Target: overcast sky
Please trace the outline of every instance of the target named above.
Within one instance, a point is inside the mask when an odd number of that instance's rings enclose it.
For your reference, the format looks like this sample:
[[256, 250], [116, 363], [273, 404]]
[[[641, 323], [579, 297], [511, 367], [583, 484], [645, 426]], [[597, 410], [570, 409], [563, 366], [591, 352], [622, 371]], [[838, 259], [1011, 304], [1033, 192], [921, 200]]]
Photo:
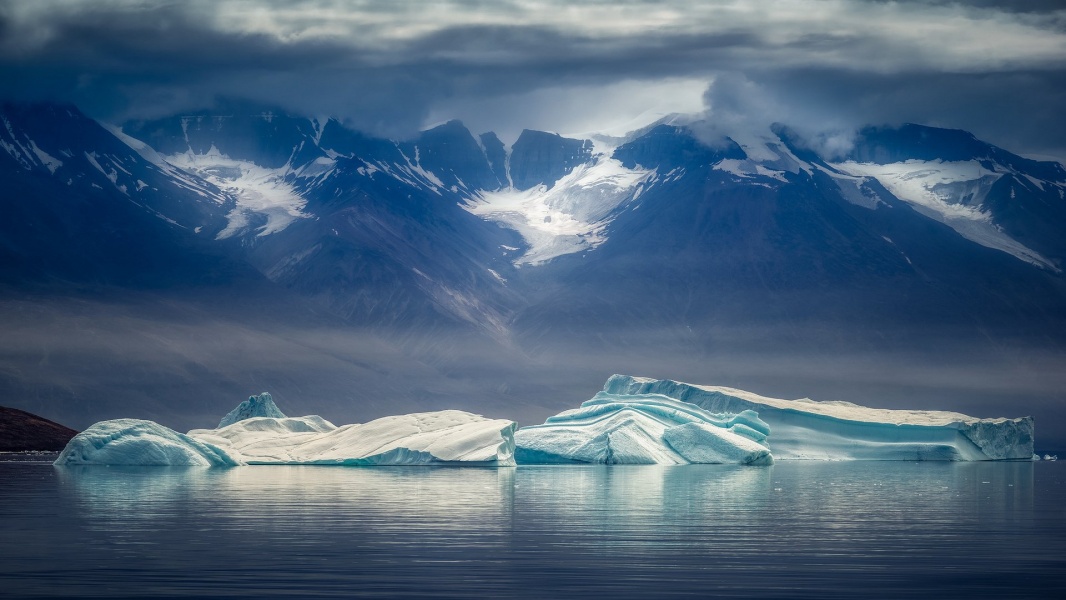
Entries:
[[114, 121], [203, 107], [218, 95], [246, 97], [309, 115], [334, 115], [361, 129], [398, 138], [448, 118], [460, 118], [476, 132], [491, 129], [512, 140], [523, 127], [574, 133], [626, 127], [660, 113], [706, 111], [708, 118], [734, 127], [780, 121], [806, 131], [846, 131], [862, 124], [913, 122], [966, 129], [987, 140], [1023, 154], [1066, 157], [1066, 2], [998, 2], [762, 1], [758, 2], [498, 0], [469, 1], [315, 0], [0, 0], [0, 94], [9, 99], [45, 98], [72, 101], [97, 118]]

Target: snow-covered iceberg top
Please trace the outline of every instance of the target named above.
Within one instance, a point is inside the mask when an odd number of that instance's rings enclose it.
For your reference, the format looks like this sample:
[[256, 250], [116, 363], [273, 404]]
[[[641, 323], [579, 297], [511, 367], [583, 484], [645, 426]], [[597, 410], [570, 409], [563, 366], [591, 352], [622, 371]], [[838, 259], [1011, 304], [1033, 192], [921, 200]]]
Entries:
[[382, 465], [423, 465], [446, 464], [489, 466], [514, 466], [514, 421], [490, 419], [458, 409], [384, 417], [367, 423], [337, 427], [318, 416], [291, 418], [260, 417], [243, 420], [219, 429], [189, 431], [192, 438], [220, 448], [248, 464]]
[[55, 462], [56, 465], [132, 465], [155, 466], [236, 466], [244, 463], [238, 457], [210, 443], [203, 442], [154, 422], [135, 419], [118, 419], [96, 423], [70, 440]]
[[1033, 453], [1034, 426], [1032, 417], [981, 419], [953, 412], [939, 411], [876, 409], [840, 401], [787, 400], [764, 397], [750, 392], [724, 387], [695, 385], [673, 381], [620, 375], [613, 375], [605, 384], [604, 391], [611, 394], [659, 394], [698, 406], [711, 412], [736, 413], [752, 409], [771, 427], [766, 442], [776, 459], [855, 460], [983, 460], [1030, 459]]
[[548, 419], [544, 424], [521, 428], [515, 435], [516, 457], [519, 464], [582, 463], [615, 464], [666, 464], [721, 463], [762, 465], [772, 464], [773, 458], [764, 443], [771, 429], [753, 411], [745, 410], [730, 414], [713, 414], [694, 405], [654, 393], [618, 394], [604, 391], [575, 409], [565, 411]]
[[514, 466], [514, 421], [490, 419], [457, 409], [386, 417], [366, 423], [338, 427], [318, 416], [295, 417], [250, 417], [217, 429], [202, 429], [183, 434], [151, 421], [124, 419], [99, 422], [72, 439], [56, 461], [56, 465], [223, 466], [287, 464], [344, 465], [421, 465]]
[[256, 396], [251, 396], [245, 401], [240, 404], [221, 419], [218, 428], [224, 427], [245, 419], [256, 417], [286, 418], [286, 415], [277, 407], [269, 393], [264, 392]]

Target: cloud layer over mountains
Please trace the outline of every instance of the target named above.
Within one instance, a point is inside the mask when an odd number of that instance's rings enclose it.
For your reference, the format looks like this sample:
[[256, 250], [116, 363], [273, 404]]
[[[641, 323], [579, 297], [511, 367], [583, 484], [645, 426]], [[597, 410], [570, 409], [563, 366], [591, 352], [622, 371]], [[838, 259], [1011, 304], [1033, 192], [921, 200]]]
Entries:
[[182, 2], [37, 0], [0, 2], [0, 96], [72, 101], [99, 118], [119, 120], [207, 106], [216, 96], [245, 96], [307, 114], [335, 114], [359, 129], [400, 138], [436, 120], [459, 117], [476, 130], [496, 129], [506, 140], [525, 127], [575, 132], [615, 126], [646, 112], [690, 111], [713, 81], [746, 82], [762, 96], [739, 105], [778, 114], [744, 115], [745, 120], [807, 120], [793, 124], [813, 129], [908, 121], [970, 130], [983, 139], [1032, 154], [1066, 157], [1066, 120], [1056, 108], [1066, 104], [1066, 10], [1058, 2], [914, 2], [778, 0], [764, 3], [667, 1], [585, 2], [540, 1], [399, 3], [380, 1], [302, 1], [194, 0]]

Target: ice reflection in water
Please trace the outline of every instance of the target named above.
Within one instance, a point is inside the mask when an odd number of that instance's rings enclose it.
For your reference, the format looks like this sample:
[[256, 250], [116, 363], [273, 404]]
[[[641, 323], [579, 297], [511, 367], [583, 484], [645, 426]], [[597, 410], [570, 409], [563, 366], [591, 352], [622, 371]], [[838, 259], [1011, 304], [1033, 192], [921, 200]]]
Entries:
[[716, 595], [730, 597], [1052, 597], [1064, 589], [1066, 566], [1066, 471], [1056, 463], [915, 464], [911, 463], [780, 463], [772, 467], [680, 466], [674, 467], [545, 466], [511, 469], [268, 467], [225, 469], [111, 468], [53, 468], [48, 465], [0, 464], [0, 588], [13, 597], [54, 596], [260, 596], [571, 598], [577, 597], [656, 598]]

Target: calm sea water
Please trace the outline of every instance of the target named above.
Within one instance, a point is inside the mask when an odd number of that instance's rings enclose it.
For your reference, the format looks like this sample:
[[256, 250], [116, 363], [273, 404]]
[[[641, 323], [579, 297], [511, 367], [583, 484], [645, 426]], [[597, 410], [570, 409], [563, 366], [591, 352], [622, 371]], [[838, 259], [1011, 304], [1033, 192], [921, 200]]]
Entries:
[[46, 462], [0, 462], [0, 597], [108, 597], [611, 598], [735, 597], [752, 598], [1066, 598], [1066, 463], [779, 463], [771, 467], [525, 467], [506, 469], [282, 467], [219, 469], [133, 468], [55, 468]]

